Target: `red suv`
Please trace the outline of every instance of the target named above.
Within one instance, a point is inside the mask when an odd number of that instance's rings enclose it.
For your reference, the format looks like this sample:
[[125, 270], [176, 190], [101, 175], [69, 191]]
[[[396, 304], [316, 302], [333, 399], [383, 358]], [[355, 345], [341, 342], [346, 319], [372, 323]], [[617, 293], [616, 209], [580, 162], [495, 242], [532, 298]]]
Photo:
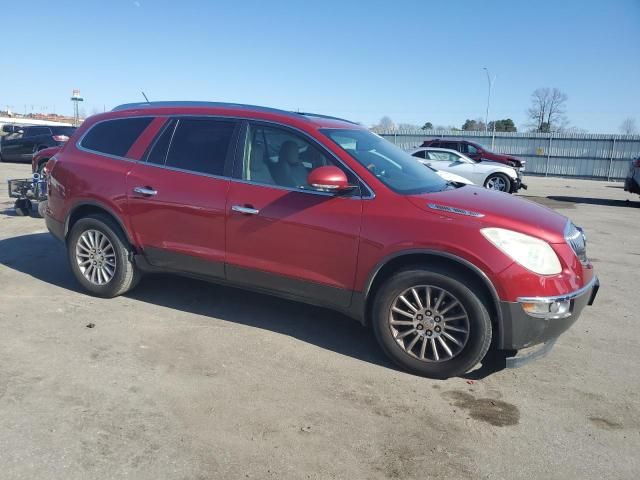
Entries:
[[505, 164], [516, 168], [521, 171], [525, 170], [526, 161], [517, 158], [509, 155], [496, 153], [491, 151], [476, 143], [465, 140], [455, 139], [432, 139], [423, 142], [422, 147], [432, 147], [452, 149], [462, 153], [476, 161], [491, 161]]
[[593, 301], [598, 283], [585, 252], [584, 234], [566, 218], [534, 203], [499, 192], [447, 182], [405, 152], [355, 123], [330, 117], [242, 105], [189, 102], [162, 102], [125, 105], [86, 120], [71, 140], [48, 163], [49, 198], [46, 219], [49, 230], [66, 244], [70, 267], [80, 284], [92, 294], [110, 298], [132, 289], [145, 272], [171, 272], [252, 289], [335, 309], [372, 326], [383, 350], [402, 367], [425, 376], [443, 378], [464, 373], [482, 360], [489, 348], [512, 351], [538, 345], [532, 355], [547, 351], [552, 342], [576, 320], [584, 306]]

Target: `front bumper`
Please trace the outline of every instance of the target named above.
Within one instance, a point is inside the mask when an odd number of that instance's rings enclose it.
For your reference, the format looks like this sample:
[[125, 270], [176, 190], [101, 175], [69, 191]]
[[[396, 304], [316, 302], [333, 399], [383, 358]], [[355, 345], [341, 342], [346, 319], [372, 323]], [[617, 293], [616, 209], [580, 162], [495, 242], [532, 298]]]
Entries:
[[[499, 345], [499, 349], [510, 350], [519, 350], [545, 343], [552, 343], [577, 320], [584, 307], [593, 303], [599, 287], [599, 280], [594, 276], [592, 280], [582, 288], [574, 292], [559, 297], [520, 297], [517, 302], [501, 302], [502, 324], [502, 333]], [[537, 302], [544, 304], [551, 304], [555, 302], [569, 302], [568, 310], [560, 315], [549, 314], [545, 317], [538, 315], [533, 315], [526, 312], [523, 307], [525, 303], [530, 304]]]
[[519, 176], [515, 179], [511, 178], [511, 189], [510, 193], [515, 193], [522, 188], [526, 190], [528, 186], [522, 182], [522, 178]]

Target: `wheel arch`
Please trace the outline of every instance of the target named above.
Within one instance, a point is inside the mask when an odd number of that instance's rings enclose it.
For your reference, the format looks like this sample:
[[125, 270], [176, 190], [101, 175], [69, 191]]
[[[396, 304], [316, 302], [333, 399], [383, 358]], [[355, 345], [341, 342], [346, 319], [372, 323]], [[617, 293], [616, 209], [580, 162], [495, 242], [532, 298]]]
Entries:
[[498, 330], [495, 338], [500, 338], [502, 331], [502, 315], [498, 293], [488, 276], [478, 267], [469, 261], [451, 253], [434, 250], [410, 250], [393, 254], [387, 257], [378, 264], [369, 276], [365, 288], [364, 322], [368, 323], [375, 294], [385, 278], [388, 278], [396, 272], [411, 266], [418, 265], [441, 267], [469, 279], [476, 293], [480, 293], [480, 297], [489, 312], [493, 326]]
[[106, 216], [113, 220], [121, 229], [127, 239], [129, 244], [136, 247], [128, 230], [117, 214], [110, 208], [98, 202], [92, 201], [84, 201], [73, 206], [66, 217], [64, 227], [64, 235], [65, 240], [73, 226], [78, 220], [92, 214], [101, 214]]

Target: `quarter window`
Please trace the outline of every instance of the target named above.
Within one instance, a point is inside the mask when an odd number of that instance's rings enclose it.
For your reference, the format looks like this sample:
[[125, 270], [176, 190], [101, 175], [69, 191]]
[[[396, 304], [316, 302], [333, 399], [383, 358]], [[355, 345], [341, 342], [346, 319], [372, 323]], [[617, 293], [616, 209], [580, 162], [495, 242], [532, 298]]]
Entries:
[[104, 121], [93, 126], [82, 139], [81, 146], [86, 149], [101, 153], [120, 157], [124, 157], [128, 151], [140, 135], [150, 123], [152, 119], [147, 117], [135, 117], [133, 118], [117, 119]]
[[208, 119], [195, 119], [180, 119], [174, 133], [166, 160], [166, 165], [185, 170], [219, 176], [223, 175], [225, 162], [230, 151], [231, 142], [236, 126], [236, 122]]

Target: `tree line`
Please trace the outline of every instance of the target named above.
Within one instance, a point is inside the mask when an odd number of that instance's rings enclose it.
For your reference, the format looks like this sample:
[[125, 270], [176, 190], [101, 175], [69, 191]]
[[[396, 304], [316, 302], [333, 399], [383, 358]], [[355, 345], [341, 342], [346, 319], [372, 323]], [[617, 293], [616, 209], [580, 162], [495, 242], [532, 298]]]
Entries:
[[[533, 91], [530, 98], [530, 105], [526, 112], [528, 121], [524, 126], [528, 131], [541, 133], [562, 132], [587, 133], [584, 129], [571, 126], [567, 115], [567, 107], [568, 95], [557, 88], [543, 87]], [[431, 122], [426, 122], [421, 126], [413, 124], [403, 123], [396, 125], [390, 117], [385, 116], [372, 128], [379, 131], [400, 130], [457, 130], [462, 131], [517, 132], [518, 130], [513, 120], [509, 118], [491, 121], [487, 124], [481, 119], [468, 119], [460, 126], [448, 125], [450, 126], [435, 125]], [[621, 134], [635, 134], [639, 132], [634, 118], [626, 118], [619, 128]]]

